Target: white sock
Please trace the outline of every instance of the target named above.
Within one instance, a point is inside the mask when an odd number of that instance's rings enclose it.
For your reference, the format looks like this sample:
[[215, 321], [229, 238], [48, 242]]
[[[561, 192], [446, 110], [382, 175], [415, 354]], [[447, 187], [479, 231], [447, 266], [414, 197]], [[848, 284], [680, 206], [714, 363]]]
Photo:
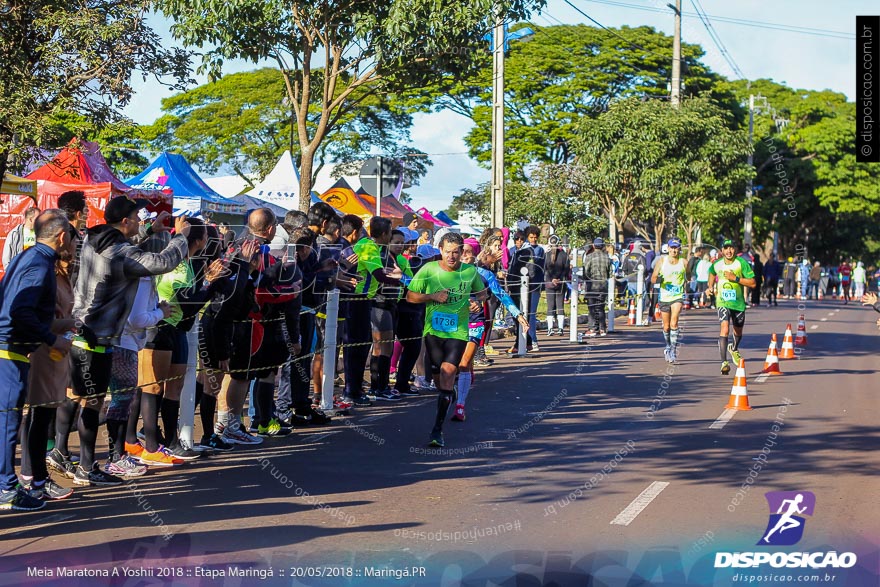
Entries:
[[563, 330], [564, 324], [564, 314], [558, 314], [557, 317], [558, 326], [559, 330]]
[[554, 329], [554, 316], [548, 314], [547, 319], [547, 327], [548, 331], [550, 331]]
[[460, 372], [458, 378], [458, 398], [456, 404], [464, 406], [466, 401], [472, 381], [472, 372]]

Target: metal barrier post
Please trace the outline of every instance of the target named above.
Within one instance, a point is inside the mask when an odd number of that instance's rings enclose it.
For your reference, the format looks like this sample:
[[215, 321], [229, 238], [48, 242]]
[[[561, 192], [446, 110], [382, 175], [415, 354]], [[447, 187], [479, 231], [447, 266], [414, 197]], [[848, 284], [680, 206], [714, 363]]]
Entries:
[[614, 275], [608, 279], [608, 292], [607, 315], [606, 320], [608, 332], [614, 332], [615, 308], [616, 281]]
[[323, 376], [321, 400], [321, 408], [326, 412], [332, 411], [334, 405], [333, 400], [336, 360], [339, 304], [339, 297], [340, 293], [338, 289], [332, 289], [328, 294], [326, 309], [325, 336], [323, 354]]
[[[520, 295], [520, 307], [522, 312], [528, 321], [529, 301], [529, 289], [528, 270], [525, 266], [520, 269], [521, 278]], [[527, 339], [528, 335], [523, 327], [519, 327], [519, 332], [517, 352], [515, 356], [520, 357], [526, 356], [527, 350]]]
[[580, 255], [580, 249], [573, 249], [572, 253], [572, 280], [571, 284], [572, 290], [570, 298], [570, 310], [569, 325], [570, 329], [569, 338], [569, 342], [575, 343], [578, 342], [578, 315], [579, 293], [580, 281], [578, 273], [578, 262]]
[[186, 370], [180, 400], [179, 442], [185, 448], [192, 449], [194, 445], [193, 435], [194, 429], [195, 394], [199, 340], [200, 320], [197, 316], [195, 323], [186, 336], [189, 352]]
[[643, 326], [643, 318], [645, 298], [645, 282], [644, 278], [645, 268], [644, 264], [639, 264], [637, 270], [636, 319], [636, 326]]

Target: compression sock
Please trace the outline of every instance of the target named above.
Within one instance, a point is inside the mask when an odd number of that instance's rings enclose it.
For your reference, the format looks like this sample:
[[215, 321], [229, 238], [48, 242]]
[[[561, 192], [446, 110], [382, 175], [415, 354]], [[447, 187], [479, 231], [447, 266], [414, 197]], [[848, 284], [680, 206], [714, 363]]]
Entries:
[[256, 418], [258, 425], [267, 427], [272, 417], [272, 412], [274, 400], [274, 382], [257, 381], [255, 385], [254, 392], [256, 412]]
[[462, 371], [459, 373], [458, 384], [458, 398], [456, 402], [457, 405], [465, 405], [467, 398], [473, 379], [473, 374], [469, 371]]
[[391, 357], [383, 355], [381, 355], [377, 358], [379, 381], [379, 385], [378, 390], [388, 389], [390, 380]]
[[718, 341], [720, 356], [722, 361], [727, 361], [727, 356], [728, 336], [719, 336]]
[[733, 339], [733, 343], [732, 348], [734, 351], [738, 351], [740, 342], [741, 342], [742, 336], [743, 335], [737, 335], [734, 331]]
[[129, 417], [127, 422], [125, 442], [132, 444], [136, 444], [138, 441], [136, 434], [141, 412], [142, 398], [142, 392], [140, 388], [138, 388], [135, 393], [133, 400], [130, 406]]
[[171, 446], [177, 441], [178, 435], [178, 426], [180, 407], [180, 400], [169, 400], [167, 397], [162, 399], [161, 406], [161, 411], [164, 435], [166, 445]]
[[141, 415], [143, 423], [144, 435], [144, 446], [147, 452], [157, 452], [159, 446], [158, 429], [159, 405], [161, 398], [158, 394], [142, 393], [141, 400]]
[[380, 391], [381, 380], [380, 367], [380, 357], [371, 355], [370, 358], [370, 389], [373, 391]]
[[438, 397], [437, 410], [433, 432], [439, 432], [441, 430], [449, 409], [453, 402], [453, 390], [439, 390]]
[[669, 338], [671, 346], [673, 350], [677, 350], [679, 338], [680, 329], [672, 329], [669, 331], [670, 335]]
[[199, 402], [200, 410], [200, 417], [204, 436], [209, 437], [214, 428], [214, 415], [218, 399], [204, 392]]
[[221, 434], [228, 427], [229, 417], [229, 410], [217, 410], [217, 420], [214, 429], [214, 433]]
[[564, 329], [564, 314], [558, 314], [557, 317], [558, 329], [561, 331], [565, 330]]
[[121, 420], [106, 419], [106, 426], [108, 437], [109, 456], [111, 463], [120, 460], [125, 453], [124, 446], [124, 439], [126, 432], [127, 421]]
[[554, 330], [555, 318], [556, 317], [552, 315], [548, 315], [547, 318], [547, 327], [548, 333]]
[[90, 408], [83, 408], [78, 424], [78, 429], [80, 440], [80, 466], [87, 472], [91, 470], [95, 461], [95, 449], [99, 425], [99, 412]]
[[79, 405], [70, 399], [66, 399], [64, 403], [57, 408], [56, 421], [56, 432], [55, 441], [56, 447], [62, 455], [69, 456], [69, 451], [68, 442], [70, 434], [76, 424], [76, 416]]
[[391, 358], [391, 367], [396, 373], [398, 363], [403, 350], [403, 344], [399, 341], [395, 341]]
[[667, 349], [671, 347], [672, 343], [671, 342], [671, 331], [667, 330], [664, 330], [663, 333], [665, 344]]

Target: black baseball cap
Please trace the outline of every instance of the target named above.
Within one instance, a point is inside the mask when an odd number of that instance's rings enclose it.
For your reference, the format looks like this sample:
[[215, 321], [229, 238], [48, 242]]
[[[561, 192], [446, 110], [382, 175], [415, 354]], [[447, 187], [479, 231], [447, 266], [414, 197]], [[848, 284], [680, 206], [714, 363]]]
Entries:
[[136, 211], [147, 207], [150, 203], [144, 199], [132, 199], [125, 196], [119, 196], [111, 198], [104, 211], [104, 219], [107, 224], [116, 224], [129, 216]]
[[417, 215], [412, 212], [407, 212], [403, 217], [403, 226], [408, 226], [412, 221], [417, 219]]

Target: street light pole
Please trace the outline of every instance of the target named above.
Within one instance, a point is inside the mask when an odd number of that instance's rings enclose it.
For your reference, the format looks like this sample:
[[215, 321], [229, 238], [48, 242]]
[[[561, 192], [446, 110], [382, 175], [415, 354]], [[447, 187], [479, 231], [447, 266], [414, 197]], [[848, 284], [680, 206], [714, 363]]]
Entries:
[[493, 33], [493, 96], [492, 119], [492, 173], [491, 196], [491, 214], [490, 225], [494, 227], [504, 227], [504, 59], [505, 31], [502, 11], [500, 3], [495, 3], [495, 25]]
[[675, 12], [674, 25], [673, 50], [673, 57], [671, 87], [671, 92], [670, 97], [672, 105], [677, 107], [680, 103], [681, 77], [681, 0], [676, 0], [675, 5], [667, 4]]
[[[744, 210], [744, 229], [743, 244], [752, 245], [752, 209], [751, 202], [753, 195], [753, 181], [750, 177], [746, 189], [746, 204]], [[754, 164], [753, 150], [754, 118], [755, 96], [750, 93], [749, 102], [749, 143], [748, 166], [752, 169]]]

